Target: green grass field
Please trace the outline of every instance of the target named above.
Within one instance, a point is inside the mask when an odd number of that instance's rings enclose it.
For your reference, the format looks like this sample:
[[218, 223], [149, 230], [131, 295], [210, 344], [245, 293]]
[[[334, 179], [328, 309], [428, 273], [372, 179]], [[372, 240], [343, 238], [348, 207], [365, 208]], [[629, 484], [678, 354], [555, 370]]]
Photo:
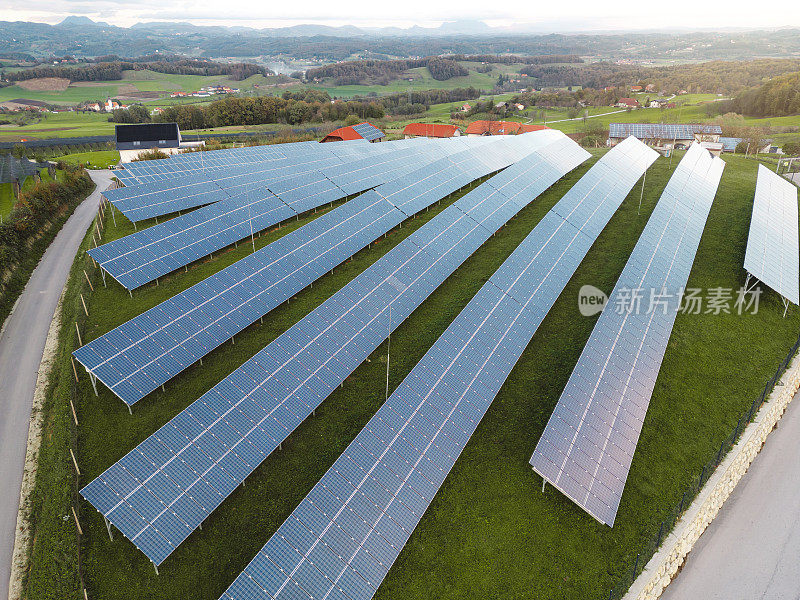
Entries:
[[84, 113], [70, 112], [62, 112], [58, 113], [43, 113], [36, 121], [23, 126], [11, 125], [0, 125], [0, 141], [18, 141], [22, 139], [42, 139], [104, 135], [114, 135], [114, 123], [108, 122], [108, 114], [88, 112]]
[[11, 183], [0, 184], [0, 218], [5, 219], [11, 211], [16, 201], [13, 192], [13, 187]]
[[57, 160], [76, 165], [83, 164], [90, 169], [106, 169], [111, 165], [115, 165], [119, 163], [120, 155], [118, 151], [115, 150], [111, 151], [99, 151], [69, 154], [58, 157]]
[[326, 90], [331, 96], [348, 98], [358, 95], [365, 96], [371, 93], [382, 95], [418, 90], [441, 89], [450, 89], [473, 86], [479, 89], [491, 89], [495, 84], [500, 74], [513, 71], [508, 67], [514, 67], [518, 70], [520, 65], [496, 65], [489, 73], [479, 73], [474, 70], [475, 63], [465, 63], [472, 67], [468, 75], [452, 78], [445, 81], [438, 81], [433, 78], [426, 67], [410, 68], [401, 79], [390, 81], [386, 86], [376, 85], [350, 85], [338, 86], [330, 84], [309, 84], [303, 87]]
[[[546, 600], [608, 597], [609, 588], [703, 465], [717, 450], [795, 340], [800, 322], [800, 310], [793, 306], [785, 320], [778, 295], [766, 289], [757, 315], [678, 315], [614, 529], [599, 524], [552, 488], [541, 493], [541, 479], [532, 473], [527, 462], [596, 319], [579, 316], [576, 292], [585, 283], [610, 292], [670, 175], [670, 162], [662, 157], [648, 172], [640, 215], [638, 185], [603, 232], [524, 353], [377, 594], [380, 599], [536, 598]], [[90, 598], [130, 600], [142, 598], [216, 600], [382, 404], [385, 343], [289, 437], [282, 450], [269, 457], [162, 566], [158, 577], [145, 557], [118, 533], [110, 543], [101, 517], [87, 503], [81, 503], [83, 572]], [[83, 372], [74, 398], [80, 422], [77, 441], [81, 487], [399, 242], [453, 201], [452, 196], [441, 206], [404, 225], [279, 308], [204, 359], [135, 406], [131, 417], [121, 402], [102, 386], [97, 398]], [[588, 168], [594, 158], [539, 197], [465, 262], [393, 335], [390, 387], [394, 389], [486, 280], [552, 206]], [[742, 264], [755, 184], [756, 162], [726, 156], [727, 166], [687, 286], [739, 288], [744, 282]], [[39, 496], [46, 507], [27, 584], [29, 597], [72, 598], [75, 580], [69, 577], [73, 523], [61, 521], [72, 499], [59, 491], [70, 469], [66, 447], [47, 454], [57, 465], [40, 464]], [[92, 339], [251, 252], [245, 243], [135, 292], [132, 298], [112, 280], [105, 289], [96, 275], [84, 340]], [[256, 239], [258, 248], [313, 218], [308, 216]], [[116, 230], [108, 218], [105, 242], [133, 229], [119, 218]], [[71, 377], [68, 354], [62, 355], [63, 371]], [[66, 398], [54, 397], [53, 406], [67, 406]], [[67, 437], [55, 430], [52, 438], [63, 444]]]

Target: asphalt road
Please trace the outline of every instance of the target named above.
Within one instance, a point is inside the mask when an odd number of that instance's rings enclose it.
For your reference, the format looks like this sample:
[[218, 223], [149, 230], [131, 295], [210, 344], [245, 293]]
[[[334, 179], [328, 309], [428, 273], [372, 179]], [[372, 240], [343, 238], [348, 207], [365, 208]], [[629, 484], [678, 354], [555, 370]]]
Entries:
[[28, 428], [38, 371], [50, 325], [77, 250], [97, 211], [101, 193], [109, 186], [112, 171], [93, 171], [89, 173], [98, 187], [75, 211], [58, 234], [32, 275], [0, 337], [0, 480], [1, 484], [0, 505], [0, 599], [7, 598], [20, 491], [27, 445]]
[[680, 574], [666, 589], [661, 600], [800, 600], [800, 443], [800, 393], [788, 408], [777, 429], [770, 434], [764, 447], [717, 516], [690, 553]]

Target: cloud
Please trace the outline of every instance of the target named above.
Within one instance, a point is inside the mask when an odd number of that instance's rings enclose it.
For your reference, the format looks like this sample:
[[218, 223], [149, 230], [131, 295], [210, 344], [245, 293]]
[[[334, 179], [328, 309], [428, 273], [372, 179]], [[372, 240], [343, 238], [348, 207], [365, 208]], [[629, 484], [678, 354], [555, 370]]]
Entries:
[[[39, 0], [26, 6], [14, 0], [0, 0], [3, 20], [28, 20], [55, 23], [71, 13], [124, 26], [145, 20], [186, 21], [202, 24], [239, 25], [245, 22], [254, 27], [278, 27], [306, 23], [366, 26], [437, 26], [443, 21], [458, 19], [474, 19], [511, 24], [530, 24], [540, 32], [543, 25], [561, 31], [616, 29], [639, 29], [677, 27], [696, 28], [800, 26], [800, 1], [784, 0], [772, 4], [770, 10], [737, 9], [729, 0], [707, 0], [701, 3], [691, 0], [673, 0], [667, 10], [654, 10], [652, 3], [599, 3], [594, 0], [574, 0], [570, 3], [499, 3], [493, 6], [478, 0], [462, 0], [458, 3], [433, 3], [428, 0], [405, 0], [400, 11], [395, 3], [376, 3], [371, 0], [351, 0], [336, 3], [311, 0], [301, 3], [266, 3], [261, 0], [241, 0], [227, 5], [221, 11], [219, 2], [210, 0], [137, 0], [135, 5], [102, 0]], [[685, 19], [688, 14], [692, 15], [691, 22]]]

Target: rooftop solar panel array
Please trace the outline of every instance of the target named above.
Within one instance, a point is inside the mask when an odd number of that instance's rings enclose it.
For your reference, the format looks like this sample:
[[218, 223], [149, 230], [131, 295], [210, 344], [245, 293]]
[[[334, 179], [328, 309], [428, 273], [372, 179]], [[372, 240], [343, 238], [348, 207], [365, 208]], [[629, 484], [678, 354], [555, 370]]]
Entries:
[[609, 137], [616, 138], [624, 138], [632, 136], [642, 139], [670, 139], [687, 140], [694, 139], [695, 134], [714, 135], [721, 135], [722, 131], [720, 125], [680, 124], [625, 123], [610, 123]]
[[222, 600], [309, 598], [364, 600], [372, 598], [528, 343], [594, 240], [643, 171], [656, 157], [639, 143], [625, 142], [610, 152], [546, 216], [469, 303], [279, 529], [223, 595]]
[[75, 351], [74, 356], [90, 372], [130, 406], [243, 329], [419, 210], [434, 203], [474, 180], [513, 163], [537, 145], [557, 134], [537, 132], [536, 136], [495, 139], [440, 159], [353, 199], [91, 342]]
[[[600, 522], [613, 525], [642, 426], [681, 298], [724, 165], [697, 144], [693, 144], [673, 174], [634, 249], [574, 369], [530, 460], [535, 471]], [[659, 305], [625, 303], [624, 298], [635, 295], [658, 298]]]
[[83, 490], [82, 494], [158, 565], [192, 530], [304, 420], [409, 314], [500, 226], [561, 176], [587, 158], [588, 154], [562, 135], [553, 142], [511, 168], [526, 178], [527, 194], [511, 199], [486, 183], [467, 194], [388, 253], [332, 297], [230, 375]]
[[88, 251], [103, 269], [128, 289], [134, 289], [161, 276], [286, 219], [393, 179], [460, 149], [456, 144], [421, 144], [415, 148], [403, 148], [350, 162], [333, 168], [267, 181], [259, 189], [242, 193], [92, 249]]
[[759, 163], [757, 184], [744, 264], [745, 270], [796, 305], [800, 303], [800, 273], [798, 241], [798, 187]]
[[368, 141], [371, 141], [386, 136], [383, 132], [369, 123], [364, 122], [353, 126], [353, 130], [357, 132], [363, 138]]

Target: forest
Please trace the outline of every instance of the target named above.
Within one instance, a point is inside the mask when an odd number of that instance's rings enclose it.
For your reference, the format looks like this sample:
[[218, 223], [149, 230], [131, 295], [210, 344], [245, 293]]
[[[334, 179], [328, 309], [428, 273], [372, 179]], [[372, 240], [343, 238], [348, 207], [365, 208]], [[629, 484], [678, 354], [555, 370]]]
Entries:
[[230, 97], [211, 103], [204, 107], [193, 105], [174, 105], [166, 108], [153, 119], [159, 122], [177, 122], [182, 130], [200, 129], [215, 127], [253, 125], [280, 123], [295, 125], [303, 123], [341, 121], [352, 115], [361, 120], [382, 118], [386, 112], [378, 101], [339, 101], [335, 102], [314, 100], [310, 101], [268, 96], [243, 98]]
[[391, 81], [397, 79], [408, 69], [423, 67], [427, 67], [435, 80], [443, 81], [458, 76], [468, 76], [468, 70], [454, 60], [440, 57], [427, 57], [419, 59], [399, 60], [369, 60], [340, 62], [310, 69], [305, 72], [305, 79], [314, 81], [328, 79], [332, 79], [336, 85], [376, 84], [385, 85]]
[[6, 73], [2, 76], [10, 82], [42, 78], [63, 78], [72, 81], [94, 81], [121, 80], [125, 70], [149, 70], [166, 74], [213, 76], [222, 75], [238, 81], [257, 74], [272, 75], [271, 71], [265, 67], [250, 63], [221, 63], [204, 60], [182, 59], [178, 60], [115, 60], [107, 62], [94, 62], [90, 65], [76, 67], [42, 66]]
[[725, 112], [736, 112], [742, 114], [759, 117], [770, 116], [782, 116], [800, 114], [800, 72], [797, 72], [774, 78], [760, 86], [744, 91], [733, 100], [725, 103], [719, 109]]

